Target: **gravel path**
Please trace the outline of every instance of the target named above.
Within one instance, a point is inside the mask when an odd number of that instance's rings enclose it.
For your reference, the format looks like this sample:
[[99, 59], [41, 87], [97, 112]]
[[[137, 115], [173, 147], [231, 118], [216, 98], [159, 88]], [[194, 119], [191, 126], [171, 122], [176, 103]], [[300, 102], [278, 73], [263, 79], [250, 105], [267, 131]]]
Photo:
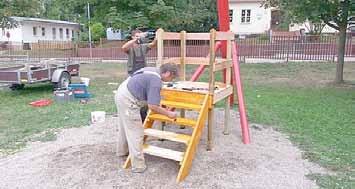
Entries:
[[[232, 116], [233, 125], [230, 135], [223, 135], [223, 112], [218, 110], [216, 114], [216, 126], [214, 130], [214, 146], [213, 151], [206, 151], [206, 131], [205, 129], [189, 175], [184, 182], [177, 184], [175, 182], [179, 167], [177, 162], [146, 155], [147, 171], [142, 174], [135, 174], [121, 168], [124, 160], [116, 156], [117, 133], [115, 123], [115, 117], [107, 119], [105, 124], [96, 124], [79, 128], [65, 129], [59, 133], [56, 141], [42, 143], [36, 142], [28, 144], [26, 148], [15, 154], [0, 159], [0, 188], [97, 188], [219, 188], [249, 188], [253, 189], [264, 188], [282, 189], [305, 188], [318, 188], [314, 181], [309, 180], [305, 175], [312, 173], [324, 173], [325, 171], [317, 165], [302, 159], [301, 151], [291, 144], [287, 137], [269, 127], [251, 124], [251, 145], [242, 145], [240, 133], [239, 120]], [[149, 142], [180, 149], [182, 146], [166, 141], [159, 141], [153, 140]], [[184, 130], [178, 129], [183, 132], [189, 132], [188, 128]]]

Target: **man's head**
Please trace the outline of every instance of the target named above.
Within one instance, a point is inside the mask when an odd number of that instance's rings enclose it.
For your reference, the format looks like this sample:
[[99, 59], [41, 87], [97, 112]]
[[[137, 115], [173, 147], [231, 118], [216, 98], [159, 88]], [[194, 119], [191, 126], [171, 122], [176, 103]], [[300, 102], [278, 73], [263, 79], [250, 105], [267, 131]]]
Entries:
[[133, 30], [131, 33], [132, 40], [133, 39], [139, 39], [141, 36], [143, 32], [141, 30], [135, 29], [137, 30]]
[[171, 63], [167, 63], [160, 66], [160, 73], [162, 81], [167, 82], [171, 81], [177, 77], [178, 77], [178, 66], [175, 64]]

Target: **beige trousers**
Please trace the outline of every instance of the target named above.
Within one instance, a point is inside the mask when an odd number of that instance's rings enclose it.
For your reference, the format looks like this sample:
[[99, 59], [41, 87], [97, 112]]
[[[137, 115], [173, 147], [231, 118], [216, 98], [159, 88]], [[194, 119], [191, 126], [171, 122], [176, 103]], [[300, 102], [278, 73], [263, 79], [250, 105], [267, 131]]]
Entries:
[[115, 96], [115, 102], [117, 107], [118, 113], [118, 125], [119, 129], [118, 133], [119, 137], [118, 142], [118, 155], [121, 156], [125, 155], [129, 153], [130, 157], [131, 157], [132, 169], [141, 168], [146, 168], [143, 152], [143, 144], [144, 130], [141, 119], [140, 114], [140, 109], [145, 103], [138, 100], [129, 92], [127, 88], [127, 84], [129, 79], [126, 79], [119, 87]]

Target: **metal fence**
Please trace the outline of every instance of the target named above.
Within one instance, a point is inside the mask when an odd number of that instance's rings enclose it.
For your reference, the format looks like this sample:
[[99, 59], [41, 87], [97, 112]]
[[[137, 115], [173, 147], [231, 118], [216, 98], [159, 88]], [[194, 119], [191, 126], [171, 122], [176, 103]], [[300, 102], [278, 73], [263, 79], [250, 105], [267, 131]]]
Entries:
[[[307, 60], [334, 61], [337, 56], [337, 44], [338, 38], [336, 35], [322, 36], [275, 36], [259, 35], [235, 40], [238, 48], [238, 56], [241, 61], [245, 61], [245, 59], [249, 58], [285, 60]], [[0, 58], [6, 58], [11, 60], [24, 58], [31, 59], [46, 59], [50, 58], [67, 59], [68, 58], [81, 61], [122, 60], [127, 59], [127, 54], [120, 50], [125, 41], [108, 41], [103, 40], [92, 44], [90, 49], [88, 42], [84, 42], [76, 43], [72, 42], [50, 41], [40, 41], [37, 43], [26, 43], [0, 42]], [[209, 41], [193, 40], [186, 42], [186, 57], [204, 57], [208, 56], [209, 46]], [[180, 57], [180, 40], [164, 41], [164, 57]], [[355, 57], [355, 38], [349, 35], [346, 42], [346, 57]], [[153, 48], [147, 55], [148, 61], [156, 61], [157, 50]]]
[[[334, 61], [337, 56], [337, 46], [338, 37], [334, 35], [324, 36], [316, 36], [274, 36], [269, 38], [268, 36], [264, 37], [258, 37], [246, 39], [238, 39], [237, 44], [239, 52], [239, 56], [241, 60], [248, 58], [282, 59], [287, 60], [307, 60]], [[346, 44], [345, 57], [355, 57], [355, 39], [351, 35], [347, 36]]]

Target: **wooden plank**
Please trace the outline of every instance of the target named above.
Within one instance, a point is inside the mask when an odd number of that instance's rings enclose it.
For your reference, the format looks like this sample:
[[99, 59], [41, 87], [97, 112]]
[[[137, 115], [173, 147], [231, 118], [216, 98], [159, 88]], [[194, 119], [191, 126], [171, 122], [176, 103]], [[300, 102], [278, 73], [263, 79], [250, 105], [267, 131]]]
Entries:
[[[228, 135], [230, 132], [230, 108], [231, 104], [230, 103], [231, 97], [233, 94], [233, 86], [231, 86], [232, 93], [226, 99], [225, 97], [225, 101], [224, 124], [224, 129], [223, 133], [226, 135]], [[226, 70], [226, 81], [225, 81], [227, 85], [231, 85], [231, 67], [228, 67]], [[226, 57], [227, 59], [231, 59], [231, 55], [232, 49], [231, 50], [232, 45], [230, 40], [228, 41], [227, 42], [227, 52]]]
[[[209, 60], [208, 58], [192, 57], [187, 57], [186, 56], [184, 64], [185, 62], [185, 64], [200, 65], [209, 65]], [[164, 63], [169, 63], [180, 64], [181, 62], [181, 58], [179, 57], [175, 57], [173, 58], [168, 58], [163, 60]]]
[[170, 140], [171, 141], [178, 142], [186, 144], [188, 144], [191, 138], [191, 136], [183, 134], [174, 133], [174, 132], [163, 131], [155, 129], [145, 129], [144, 132], [144, 134], [150, 136], [162, 139]]
[[150, 155], [162, 157], [168, 159], [174, 160], [179, 162], [183, 160], [184, 153], [182, 152], [176, 151], [169, 149], [159, 147], [146, 144], [144, 144], [143, 148], [143, 152]]
[[234, 40], [235, 38], [235, 37], [234, 33], [230, 32], [216, 32], [216, 40]]
[[167, 116], [159, 114], [153, 114], [148, 117], [149, 120], [155, 120], [159, 121], [168, 122], [180, 125], [188, 126], [193, 127], [196, 125], [196, 121], [194, 120], [183, 118], [177, 117], [179, 118], [173, 119], [167, 117]]
[[[210, 58], [209, 77], [209, 95], [213, 98], [215, 91], [214, 92], [215, 82], [215, 74], [213, 70], [215, 70], [214, 65], [215, 67], [214, 61], [215, 63], [215, 50], [216, 30], [212, 29], [211, 28], [210, 35]], [[214, 116], [213, 111], [214, 109], [213, 104], [211, 108], [212, 109], [208, 109], [208, 123], [207, 130], [208, 128], [207, 135], [207, 150], [211, 150], [212, 148], [212, 131], [214, 118], [212, 117]]]
[[165, 40], [180, 40], [180, 33], [172, 32], [164, 32], [162, 36], [162, 39]]
[[200, 105], [203, 103], [204, 96], [206, 96], [202, 93], [200, 93], [189, 91], [180, 91], [175, 89], [171, 89], [163, 88], [161, 91], [162, 100], [163, 99], [167, 101], [172, 101], [186, 103]]
[[166, 105], [168, 107], [172, 107], [180, 109], [195, 110], [200, 110], [202, 106], [201, 105], [188, 103], [172, 101], [162, 100], [161, 103], [161, 105]]
[[207, 130], [208, 128], [207, 137], [207, 145], [206, 149], [207, 151], [211, 151], [213, 146], [213, 136], [212, 132], [213, 134], [214, 122], [214, 107], [213, 105], [211, 109], [208, 109], [208, 121], [207, 126], [208, 124]]
[[194, 129], [191, 139], [191, 141], [188, 146], [183, 159], [176, 181], [179, 182], [186, 178], [186, 177], [189, 173], [190, 167], [191, 169], [192, 162], [194, 158], [201, 136], [207, 116], [208, 108], [208, 101], [209, 97], [210, 96], [206, 95], [204, 100], [203, 107], [199, 113], [199, 117], [197, 123], [197, 125]]
[[186, 79], [185, 63], [186, 55], [186, 31], [181, 31], [180, 35], [181, 41], [180, 58], [180, 80], [185, 81]]
[[[185, 64], [200, 65], [209, 65], [210, 58], [198, 57], [185, 57]], [[172, 58], [167, 58], [162, 61], [165, 63], [171, 63], [180, 64], [181, 60], [181, 58], [179, 57], [174, 57]], [[215, 63], [217, 64], [221, 63], [225, 61], [227, 61], [227, 59], [218, 58], [220, 59], [215, 59]]]
[[131, 160], [130, 156], [128, 156], [123, 166], [124, 169], [129, 169], [127, 168], [131, 167]]
[[225, 98], [225, 105], [224, 110], [225, 108], [224, 117], [224, 127], [223, 134], [227, 135], [230, 134], [230, 100], [231, 96], [227, 96], [229, 97]]
[[185, 64], [200, 65], [209, 65], [209, 60], [208, 58], [192, 57], [186, 57], [185, 62]]
[[213, 104], [215, 104], [221, 100], [222, 100], [227, 97], [231, 95], [233, 92], [233, 88], [230, 84], [228, 87], [223, 89], [223, 90], [216, 92], [213, 97]]
[[186, 40], [210, 40], [210, 34], [208, 33], [187, 33], [186, 36]]
[[232, 65], [232, 60], [225, 60], [225, 61], [218, 63], [215, 64], [214, 68], [214, 72], [215, 72], [226, 69], [227, 68], [231, 69], [230, 68]]
[[160, 67], [161, 64], [163, 64], [164, 48], [163, 38], [164, 30], [160, 28], [160, 30], [159, 28], [156, 34], [157, 38], [157, 59], [156, 66], [159, 67]]
[[180, 64], [180, 58], [179, 57], [176, 57], [172, 58], [167, 58], [163, 59], [163, 64], [168, 63]]
[[212, 29], [211, 28], [210, 37], [210, 48], [209, 52], [210, 56], [209, 65], [209, 94], [212, 95], [213, 95], [214, 91], [214, 87], [215, 79], [214, 77], [215, 75], [213, 71], [214, 70], [215, 54], [215, 46], [216, 30]]

